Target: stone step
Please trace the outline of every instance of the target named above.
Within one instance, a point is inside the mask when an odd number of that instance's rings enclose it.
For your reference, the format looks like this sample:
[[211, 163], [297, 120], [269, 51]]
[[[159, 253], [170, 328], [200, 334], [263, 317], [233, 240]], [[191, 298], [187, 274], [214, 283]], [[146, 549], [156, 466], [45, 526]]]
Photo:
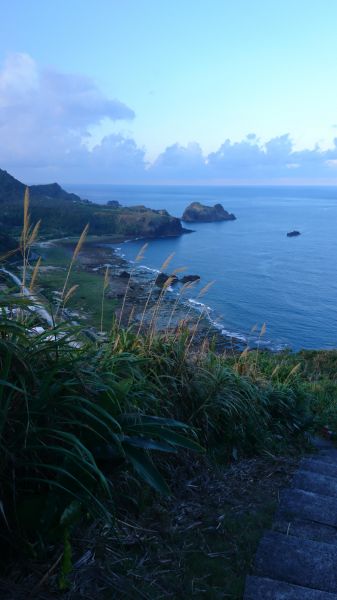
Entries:
[[311, 458], [315, 460], [319, 460], [325, 462], [336, 465], [337, 463], [337, 451], [335, 450], [326, 450], [328, 451], [319, 452], [321, 453], [312, 456]]
[[244, 600], [337, 600], [337, 594], [333, 594], [299, 586], [271, 579], [251, 576], [246, 579], [246, 587], [244, 596]]
[[337, 478], [331, 477], [327, 475], [322, 475], [318, 473], [306, 471], [298, 470], [294, 475], [292, 482], [292, 486], [296, 488], [314, 492], [323, 496], [328, 496], [337, 497]]
[[337, 594], [337, 547], [330, 544], [288, 536], [275, 532], [269, 532], [261, 540], [255, 559], [255, 573], [259, 576], [277, 580], [304, 587]]
[[331, 441], [331, 440], [316, 436], [310, 436], [310, 440], [311, 444], [315, 447], [317, 451], [321, 452], [322, 451], [331, 450], [335, 449], [335, 447]]
[[308, 520], [302, 519], [296, 517], [288, 519], [277, 513], [272, 527], [273, 531], [277, 531], [286, 535], [294, 536], [300, 538], [308, 539], [331, 544], [337, 545], [337, 529], [334, 527]]
[[337, 527], [337, 503], [335, 498], [321, 495], [316, 493], [295, 488], [291, 488], [282, 491], [280, 495], [280, 503], [278, 513], [284, 517], [290, 519], [296, 517], [335, 527]]
[[302, 470], [314, 472], [322, 474], [322, 475], [326, 475], [337, 478], [337, 463], [334, 464], [318, 459], [309, 458], [301, 460], [299, 468]]

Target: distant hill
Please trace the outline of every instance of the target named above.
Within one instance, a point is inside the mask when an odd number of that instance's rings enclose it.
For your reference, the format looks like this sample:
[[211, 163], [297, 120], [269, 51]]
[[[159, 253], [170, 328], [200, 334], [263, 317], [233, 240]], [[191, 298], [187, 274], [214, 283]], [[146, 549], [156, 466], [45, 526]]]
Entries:
[[6, 171], [0, 169], [0, 203], [5, 203], [14, 201], [15, 203], [20, 197], [22, 200], [24, 193], [25, 189], [25, 185], [16, 179], [12, 176]]
[[[130, 207], [122, 207], [117, 203], [105, 205], [99, 205], [82, 199], [75, 194], [66, 192], [58, 183], [30, 186], [30, 212], [33, 223], [42, 220], [41, 233], [45, 236], [53, 236], [57, 237], [80, 234], [87, 223], [90, 223], [90, 233], [98, 235], [118, 235], [132, 237], [157, 237], [178, 236], [187, 231], [182, 226], [180, 220], [170, 215], [165, 211], [148, 209], [142, 206]], [[26, 186], [5, 171], [0, 169], [0, 228], [8, 234], [13, 233], [17, 235], [22, 226], [23, 200]]]
[[29, 187], [32, 198], [44, 198], [60, 200], [67, 200], [75, 202], [82, 201], [80, 197], [73, 193], [69, 193], [64, 190], [60, 185], [56, 183], [40, 185], [33, 185]]
[[[6, 171], [1, 169], [0, 170], [0, 203], [17, 202], [23, 200], [26, 185], [15, 178]], [[31, 199], [35, 198], [53, 200], [80, 201], [81, 203], [81, 198], [75, 194], [66, 192], [58, 183], [51, 183], [53, 184], [35, 185], [29, 186]]]

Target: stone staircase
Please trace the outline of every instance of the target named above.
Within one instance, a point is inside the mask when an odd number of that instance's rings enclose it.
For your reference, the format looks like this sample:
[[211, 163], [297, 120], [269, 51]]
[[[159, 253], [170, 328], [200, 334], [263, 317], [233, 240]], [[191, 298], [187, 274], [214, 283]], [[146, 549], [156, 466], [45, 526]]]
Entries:
[[299, 467], [292, 480], [292, 487], [281, 492], [279, 507], [274, 520], [273, 529], [265, 534], [259, 545], [255, 560], [254, 575], [247, 577], [244, 600], [337, 600], [337, 450], [330, 442], [314, 440], [319, 452], [312, 458], [306, 458], [301, 461]]

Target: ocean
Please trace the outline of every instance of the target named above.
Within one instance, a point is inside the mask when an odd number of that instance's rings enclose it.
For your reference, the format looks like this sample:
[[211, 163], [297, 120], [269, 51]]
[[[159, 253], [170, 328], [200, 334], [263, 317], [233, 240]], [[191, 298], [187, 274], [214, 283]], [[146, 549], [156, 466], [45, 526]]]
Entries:
[[[237, 217], [237, 221], [191, 224], [185, 226], [196, 231], [177, 238], [151, 240], [141, 264], [146, 267], [159, 270], [165, 259], [174, 252], [170, 270], [186, 266], [184, 273], [201, 275], [200, 283], [189, 297], [196, 308], [203, 309], [203, 304], [209, 307], [209, 317], [224, 334], [235, 335], [250, 344], [277, 350], [285, 348], [298, 349], [332, 349], [337, 347], [337, 187], [252, 187], [74, 185], [64, 185], [67, 190], [96, 202], [105, 203], [109, 200], [118, 200], [123, 205], [143, 204], [151, 208], [168, 210], [172, 215], [180, 217], [188, 204], [194, 200], [213, 205], [219, 202]], [[138, 240], [118, 245], [119, 251], [129, 260], [133, 261], [144, 241]], [[201, 288], [211, 281], [215, 281], [204, 297], [198, 298]], [[285, 234], [294, 228], [301, 232], [300, 237], [288, 238]], [[265, 322], [266, 332], [259, 340], [259, 332]]]

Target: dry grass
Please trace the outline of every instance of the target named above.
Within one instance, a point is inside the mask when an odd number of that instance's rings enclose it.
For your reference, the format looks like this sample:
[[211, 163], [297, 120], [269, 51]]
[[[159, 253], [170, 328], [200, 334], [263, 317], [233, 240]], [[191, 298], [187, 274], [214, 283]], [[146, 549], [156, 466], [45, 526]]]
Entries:
[[[62, 291], [60, 297], [59, 304], [56, 313], [56, 317], [59, 313], [60, 309], [64, 307], [66, 297], [68, 292], [67, 288], [69, 280], [73, 267], [84, 244], [88, 233], [89, 227], [88, 223], [83, 230], [79, 239], [76, 245], [69, 265], [66, 275]], [[69, 300], [69, 295], [68, 298]]]

